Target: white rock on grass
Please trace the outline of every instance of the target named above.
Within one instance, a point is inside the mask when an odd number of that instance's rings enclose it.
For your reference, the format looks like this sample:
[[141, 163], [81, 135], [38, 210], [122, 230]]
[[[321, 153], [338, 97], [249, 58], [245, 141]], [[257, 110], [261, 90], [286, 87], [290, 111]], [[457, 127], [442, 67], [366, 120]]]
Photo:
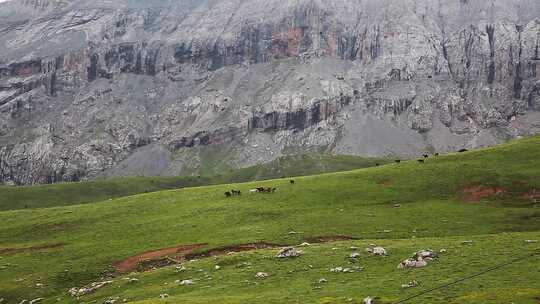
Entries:
[[30, 304], [34, 304], [44, 300], [44, 298], [37, 298], [35, 299], [34, 299], [29, 302]]
[[386, 256], [387, 254], [387, 252], [385, 248], [378, 246], [373, 246], [375, 247], [366, 248], [366, 252], [370, 253], [377, 256]]
[[363, 304], [374, 304], [374, 300], [370, 297], [367, 297], [363, 299]]
[[286, 248], [282, 248], [277, 254], [276, 257], [279, 258], [285, 258], [298, 257], [302, 255], [303, 253], [303, 251], [295, 249], [294, 247], [284, 247]]
[[322, 278], [321, 279], [320, 278], [318, 282], [320, 283], [320, 284], [329, 282], [326, 280], [328, 279]]
[[186, 270], [186, 267], [182, 265], [179, 265], [181, 266], [178, 266], [174, 269], [176, 269], [176, 272], [181, 272]]
[[299, 245], [301, 247], [306, 247], [311, 246], [311, 244], [307, 242], [304, 242]]
[[413, 254], [412, 258], [408, 258], [400, 263], [397, 268], [399, 269], [408, 268], [419, 268], [427, 266], [427, 262], [432, 260], [436, 258], [437, 256], [435, 252], [432, 250], [428, 249], [426, 250], [421, 250]]
[[339, 272], [343, 272], [343, 267], [336, 267], [329, 270], [332, 272], [337, 272], [335, 273]]
[[269, 274], [264, 272], [258, 272], [255, 274], [255, 278], [258, 279], [264, 279], [270, 276], [269, 275]]
[[350, 273], [359, 272], [363, 270], [364, 268], [357, 266], [355, 266], [351, 268], [338, 267], [332, 268], [331, 267], [330, 272], [339, 273]]
[[174, 282], [182, 286], [189, 286], [194, 284], [193, 280], [189, 280], [190, 279], [186, 280], [180, 280], [182, 281], [178, 280]]
[[360, 256], [361, 255], [357, 252], [354, 252], [350, 254], [350, 258], [359, 258]]
[[411, 268], [421, 268], [427, 266], [427, 262], [421, 258], [420, 258], [417, 260], [410, 258], [403, 261], [398, 265], [398, 269]]
[[70, 295], [74, 297], [79, 297], [93, 292], [104, 286], [108, 285], [113, 283], [113, 281], [105, 281], [101, 282], [97, 282], [93, 283], [88, 287], [76, 288], [78, 287], [71, 288], [69, 291]]
[[418, 286], [420, 284], [415, 280], [412, 281], [407, 284], [402, 284], [401, 287], [405, 289], [406, 288], [413, 288]]
[[165, 293], [164, 294], [160, 294], [159, 297], [160, 299], [164, 299], [169, 297], [169, 295]]
[[221, 268], [221, 266], [217, 265], [215, 265], [214, 269], [216, 270], [220, 270]]

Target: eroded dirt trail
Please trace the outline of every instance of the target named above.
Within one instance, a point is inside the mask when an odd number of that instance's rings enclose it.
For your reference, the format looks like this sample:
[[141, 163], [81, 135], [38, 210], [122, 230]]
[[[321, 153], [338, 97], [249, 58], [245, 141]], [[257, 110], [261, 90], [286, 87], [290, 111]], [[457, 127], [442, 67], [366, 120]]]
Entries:
[[[127, 273], [140, 270], [145, 271], [156, 268], [168, 266], [172, 264], [180, 263], [186, 260], [225, 255], [235, 252], [243, 252], [262, 249], [280, 248], [290, 245], [277, 244], [261, 242], [249, 243], [230, 246], [225, 246], [209, 249], [205, 251], [195, 253], [195, 251], [209, 245], [207, 244], [201, 244], [181, 245], [173, 247], [149, 251], [133, 256], [129, 257], [118, 262], [112, 265], [118, 273]], [[340, 235], [334, 236], [324, 236], [309, 238], [308, 241], [312, 243], [326, 243], [350, 240], [355, 240], [356, 238]]]
[[203, 247], [208, 244], [192, 244], [190, 245], [183, 245], [151, 251], [149, 251], [133, 256], [127, 258], [114, 264], [113, 265], [118, 273], [124, 273], [130, 272], [138, 270], [138, 265], [146, 261], [157, 260], [157, 259], [169, 256], [172, 258], [180, 258], [184, 257], [195, 250]]

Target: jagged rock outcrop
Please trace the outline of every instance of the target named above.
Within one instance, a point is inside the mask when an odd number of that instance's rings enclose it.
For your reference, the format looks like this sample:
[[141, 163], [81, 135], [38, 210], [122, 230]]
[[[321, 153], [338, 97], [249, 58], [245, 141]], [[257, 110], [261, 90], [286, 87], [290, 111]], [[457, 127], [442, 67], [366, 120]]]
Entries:
[[284, 154], [310, 150], [371, 156], [391, 155], [412, 156], [431, 150], [443, 152], [498, 143], [508, 138], [540, 132], [540, 2], [533, 0], [346, 0], [334, 1], [312, 0], [95, 0], [23, 0], [0, 3], [0, 182], [25, 184], [76, 180], [101, 175], [195, 173], [202, 163], [219, 163], [234, 167], [272, 160]]

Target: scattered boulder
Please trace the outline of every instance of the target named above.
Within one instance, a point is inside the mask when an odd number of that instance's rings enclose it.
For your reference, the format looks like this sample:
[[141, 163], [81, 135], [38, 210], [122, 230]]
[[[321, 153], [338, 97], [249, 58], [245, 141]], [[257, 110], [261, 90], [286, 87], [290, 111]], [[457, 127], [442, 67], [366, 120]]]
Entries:
[[4, 298], [0, 298], [0, 303], [3, 303], [4, 302]]
[[185, 266], [181, 265], [176, 267], [176, 272], [181, 272], [186, 270]]
[[415, 253], [414, 257], [418, 257], [417, 256], [421, 257], [426, 260], [431, 260], [437, 257], [436, 253], [432, 250], [430, 249], [426, 249], [428, 250], [422, 250]]
[[307, 247], [311, 245], [311, 244], [307, 242], [304, 242], [299, 245], [301, 247]]
[[44, 300], [44, 298], [37, 298], [32, 300], [28, 303], [30, 304], [34, 304]]
[[360, 257], [360, 253], [356, 252], [354, 252], [350, 254], [350, 258], [351, 258], [355, 259]]
[[269, 275], [269, 274], [264, 272], [258, 272], [255, 274], [255, 278], [258, 279], [264, 279], [270, 276]]
[[169, 297], [169, 295], [165, 293], [164, 294], [160, 294], [159, 297], [160, 299], [164, 299]]
[[382, 247], [378, 246], [373, 246], [369, 248], [366, 248], [366, 252], [370, 253], [376, 256], [386, 256], [387, 254], [386, 249]]
[[107, 299], [107, 300], [102, 303], [104, 304], [115, 304], [113, 303], [117, 302], [118, 299], [114, 298], [111, 298]]
[[327, 279], [323, 278], [319, 279], [318, 283], [319, 281], [319, 284], [327, 283], [328, 282]]
[[531, 243], [536, 243], [539, 241], [537, 240], [525, 240], [525, 242], [530, 244]]
[[284, 247], [286, 248], [282, 248], [277, 254], [276, 257], [279, 258], [287, 258], [298, 257], [302, 255], [303, 253], [303, 251], [295, 249], [294, 247]]
[[443, 248], [444, 249], [440, 249], [439, 253], [446, 253], [447, 251], [447, 250]]
[[194, 284], [193, 280], [192, 280], [186, 279], [188, 280], [177, 281], [179, 285], [184, 286], [189, 286]]
[[413, 254], [413, 256], [403, 261], [398, 265], [398, 269], [409, 268], [419, 268], [427, 266], [427, 262], [432, 260], [436, 258], [437, 256], [435, 252], [432, 250], [429, 249], [425, 250], [421, 250]]
[[415, 280], [413, 280], [406, 284], [402, 284], [401, 287], [404, 288], [413, 288], [418, 286], [420, 284]]
[[72, 288], [68, 291], [71, 296], [74, 297], [78, 297], [83, 296], [96, 291], [97, 290], [103, 287], [112, 283], [114, 282], [112, 281], [105, 281], [101, 282], [95, 282], [91, 284], [87, 287], [78, 288], [76, 287]]
[[127, 278], [128, 283], [135, 283], [139, 282], [139, 279], [135, 278]]
[[374, 298], [368, 297], [367, 297], [363, 299], [363, 304], [375, 304], [374, 300], [372, 299]]
[[221, 266], [217, 265], [215, 265], [214, 269], [216, 270], [220, 270], [221, 268]]
[[330, 271], [336, 273], [350, 273], [359, 272], [363, 270], [364, 269], [363, 267], [355, 266], [356, 267], [349, 268], [339, 267], [331, 268]]
[[461, 243], [464, 245], [470, 245], [474, 242], [471, 240], [466, 240]]

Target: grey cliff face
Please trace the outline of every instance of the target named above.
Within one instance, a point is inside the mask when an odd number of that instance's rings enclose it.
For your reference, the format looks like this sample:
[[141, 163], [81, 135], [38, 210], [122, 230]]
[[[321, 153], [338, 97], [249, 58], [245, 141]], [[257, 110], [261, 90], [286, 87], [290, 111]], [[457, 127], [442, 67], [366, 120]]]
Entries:
[[210, 165], [237, 167], [269, 161], [287, 153], [314, 151], [371, 156], [415, 156], [426, 151], [444, 152], [495, 144], [512, 137], [540, 133], [540, 1], [534, 0], [153, 0], [20, 0], [0, 4], [0, 182], [26, 184], [77, 180], [99, 176], [192, 174]]

